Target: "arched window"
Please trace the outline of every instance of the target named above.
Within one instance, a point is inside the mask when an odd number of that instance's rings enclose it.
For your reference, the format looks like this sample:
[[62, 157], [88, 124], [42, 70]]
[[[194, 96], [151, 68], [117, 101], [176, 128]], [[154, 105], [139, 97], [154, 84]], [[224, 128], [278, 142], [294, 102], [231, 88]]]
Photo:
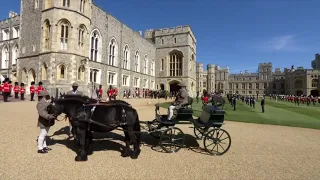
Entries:
[[85, 0], [81, 0], [80, 3], [80, 12], [84, 13], [85, 9]]
[[[151, 76], [155, 76], [155, 71], [154, 73], [155, 68], [155, 64], [154, 60], [152, 60], [150, 66], [150, 74]], [[154, 88], [154, 87], [153, 86], [153, 88]]]
[[57, 69], [57, 73], [58, 79], [66, 79], [66, 73], [65, 75], [66, 71], [66, 67], [65, 66], [61, 64], [62, 65], [59, 65]]
[[80, 52], [82, 53], [84, 44], [85, 29], [86, 29], [84, 25], [83, 24], [79, 26], [78, 35], [78, 47]]
[[12, 64], [15, 65], [17, 61], [18, 55], [19, 57], [18, 45], [17, 44], [13, 46], [15, 47], [12, 48]]
[[108, 64], [112, 66], [116, 66], [117, 64], [117, 44], [115, 39], [114, 38], [112, 39], [111, 40], [109, 44], [109, 57]]
[[318, 79], [312, 79], [312, 87], [318, 87]]
[[100, 34], [98, 30], [94, 30], [91, 34], [90, 51], [90, 58], [93, 62], [94, 61], [100, 62], [100, 52], [101, 54], [100, 50], [102, 45], [101, 43], [102, 41], [100, 39]]
[[140, 69], [139, 71], [140, 67], [140, 58], [139, 51], [137, 50], [134, 57], [134, 71], [136, 72], [140, 72]]
[[21, 81], [26, 84], [27, 82], [27, 72], [25, 68], [22, 69], [21, 77]]
[[9, 64], [9, 51], [7, 47], [5, 47], [7, 46], [3, 47], [2, 52], [2, 58], [1, 65], [2, 69], [7, 69]]
[[50, 36], [51, 28], [49, 20], [45, 20], [43, 30], [44, 45], [44, 49], [48, 50], [50, 47]]
[[39, 0], [35, 0], [34, 3], [35, 1], [35, 9], [39, 8]]
[[130, 60], [130, 51], [128, 46], [127, 44], [124, 48], [124, 56], [123, 65], [123, 69], [129, 69], [130, 65], [129, 58]]
[[45, 0], [45, 9], [52, 7], [52, 0]]
[[148, 65], [148, 58], [146, 54], [144, 57], [144, 65], [143, 69], [144, 67], [143, 73], [146, 74], [149, 72], [147, 71]]
[[71, 29], [71, 25], [66, 19], [60, 21], [60, 44], [61, 50], [67, 50], [68, 48], [69, 33]]
[[169, 54], [170, 58], [170, 76], [182, 76], [182, 63], [183, 65], [182, 61], [183, 55], [180, 51], [174, 51]]
[[163, 71], [164, 69], [164, 59], [161, 59], [161, 65], [160, 70]]
[[80, 81], [84, 81], [85, 69], [85, 67], [84, 66], [80, 66], [78, 69], [78, 80]]
[[66, 7], [70, 7], [70, 0], [62, 0], [62, 6]]
[[44, 62], [44, 64], [42, 64], [41, 69], [41, 80], [47, 80], [47, 66]]

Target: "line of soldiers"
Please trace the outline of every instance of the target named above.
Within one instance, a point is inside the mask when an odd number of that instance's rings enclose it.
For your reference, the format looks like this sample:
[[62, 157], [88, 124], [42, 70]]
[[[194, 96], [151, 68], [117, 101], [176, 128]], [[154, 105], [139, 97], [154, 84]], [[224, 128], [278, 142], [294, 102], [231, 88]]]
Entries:
[[[236, 101], [239, 100], [240, 100], [248, 106], [253, 107], [251, 108], [255, 108], [256, 100], [257, 99], [253, 96], [246, 96], [234, 94], [227, 94], [227, 98], [232, 107], [233, 107], [234, 111], [236, 111]], [[265, 99], [263, 95], [261, 98], [261, 104], [260, 102], [261, 108], [262, 113], [266, 112], [265, 111]]]
[[270, 97], [271, 100], [275, 100], [276, 101], [280, 100], [281, 101], [285, 101], [295, 103], [295, 105], [300, 105], [300, 103], [305, 104], [308, 106], [312, 103], [315, 106], [317, 102], [320, 104], [320, 96], [311, 96], [313, 95], [306, 96], [300, 95], [302, 96], [292, 95], [283, 95], [271, 94]]
[[[0, 87], [0, 92], [2, 93], [4, 102], [9, 102], [8, 99], [8, 98], [13, 96], [11, 94], [13, 89], [15, 99], [19, 99], [19, 94], [20, 96], [20, 100], [25, 100], [25, 91], [26, 93], [25, 84], [20, 82], [20, 87], [18, 82], [16, 82], [14, 83], [14, 87], [12, 87], [12, 82], [9, 78], [5, 78]], [[31, 82], [30, 91], [31, 98], [30, 101], [34, 101], [34, 96], [36, 92], [39, 95], [40, 92], [44, 90], [44, 87], [42, 86], [42, 82], [40, 82], [38, 83], [38, 87], [35, 87], [35, 82]]]

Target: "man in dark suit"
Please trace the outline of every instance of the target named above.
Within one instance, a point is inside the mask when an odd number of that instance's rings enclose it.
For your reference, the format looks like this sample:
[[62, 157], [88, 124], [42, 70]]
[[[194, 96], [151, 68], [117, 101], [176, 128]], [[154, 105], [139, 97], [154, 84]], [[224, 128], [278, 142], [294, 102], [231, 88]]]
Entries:
[[[79, 91], [78, 90], [78, 85], [75, 81], [72, 85], [72, 90], [67, 92], [67, 95], [81, 95], [79, 96], [83, 95], [83, 92]], [[72, 129], [71, 121], [72, 121], [71, 117], [67, 117], [69, 120], [69, 135], [70, 137], [73, 136]]]
[[67, 92], [67, 95], [83, 95], [83, 92], [79, 91], [78, 90], [78, 85], [75, 81], [72, 85], [72, 90]]
[[265, 105], [265, 99], [266, 98], [262, 97], [261, 102], [262, 113], [266, 112], [265, 111], [264, 107]]

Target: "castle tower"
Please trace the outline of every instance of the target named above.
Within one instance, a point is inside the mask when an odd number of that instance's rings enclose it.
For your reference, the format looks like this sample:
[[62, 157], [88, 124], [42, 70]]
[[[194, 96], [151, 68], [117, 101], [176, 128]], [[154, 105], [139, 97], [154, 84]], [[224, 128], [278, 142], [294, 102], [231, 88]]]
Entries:
[[209, 92], [214, 92], [215, 90], [215, 65], [213, 64], [208, 64], [207, 66], [207, 70], [208, 74], [207, 72], [208, 77], [207, 84], [208, 84], [207, 87], [209, 88], [207, 88]]
[[66, 90], [70, 89], [70, 84], [75, 81], [81, 80], [80, 86], [86, 83], [84, 63], [89, 51], [90, 44], [85, 40], [89, 38], [91, 19], [91, 0], [84, 1], [78, 0], [67, 1], [45, 0], [23, 0], [21, 4], [21, 30], [20, 47], [19, 70], [19, 80], [28, 85], [33, 81], [37, 82], [42, 81], [46, 88], [53, 89], [57, 86]]
[[[271, 87], [269, 83], [272, 79], [272, 63], [270, 62], [268, 63], [260, 63], [258, 69], [259, 76], [259, 80], [264, 83], [264, 92], [265, 90], [264, 94], [270, 93], [271, 89], [270, 87]], [[265, 86], [266, 84], [266, 88]]]
[[178, 83], [182, 82], [186, 84], [189, 91], [190, 95], [194, 95], [196, 91], [196, 40], [190, 27], [188, 26], [178, 26], [171, 28], [165, 28], [157, 30], [149, 30], [145, 32], [145, 38], [150, 41], [155, 43], [156, 47], [156, 67], [164, 67], [163, 69], [159, 68], [156, 69], [156, 84], [162, 83], [166, 84], [166, 90], [170, 90], [175, 91], [176, 87]]
[[203, 82], [202, 76], [204, 72], [203, 65], [204, 67], [203, 63], [196, 63], [196, 92], [202, 92]]

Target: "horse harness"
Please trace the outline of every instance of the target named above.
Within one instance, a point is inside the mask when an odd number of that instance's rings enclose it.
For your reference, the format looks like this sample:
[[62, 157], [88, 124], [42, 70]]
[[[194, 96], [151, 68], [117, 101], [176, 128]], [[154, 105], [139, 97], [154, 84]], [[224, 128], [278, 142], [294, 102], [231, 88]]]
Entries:
[[96, 107], [99, 106], [119, 106], [119, 104], [115, 105], [116, 104], [104, 103], [96, 102], [98, 103], [86, 104], [82, 105], [85, 107], [92, 107], [91, 112], [91, 113], [90, 117], [88, 121], [85, 121], [89, 123], [88, 130], [90, 129], [90, 125], [93, 124], [99, 125], [100, 126], [116, 128], [118, 126], [122, 126], [127, 125], [127, 117], [126, 112], [124, 108], [124, 106], [127, 106], [132, 107], [129, 105], [120, 105], [121, 107], [121, 118], [119, 122], [121, 123], [117, 124], [112, 124], [108, 125], [100, 123], [95, 121], [91, 118], [94, 112]]

